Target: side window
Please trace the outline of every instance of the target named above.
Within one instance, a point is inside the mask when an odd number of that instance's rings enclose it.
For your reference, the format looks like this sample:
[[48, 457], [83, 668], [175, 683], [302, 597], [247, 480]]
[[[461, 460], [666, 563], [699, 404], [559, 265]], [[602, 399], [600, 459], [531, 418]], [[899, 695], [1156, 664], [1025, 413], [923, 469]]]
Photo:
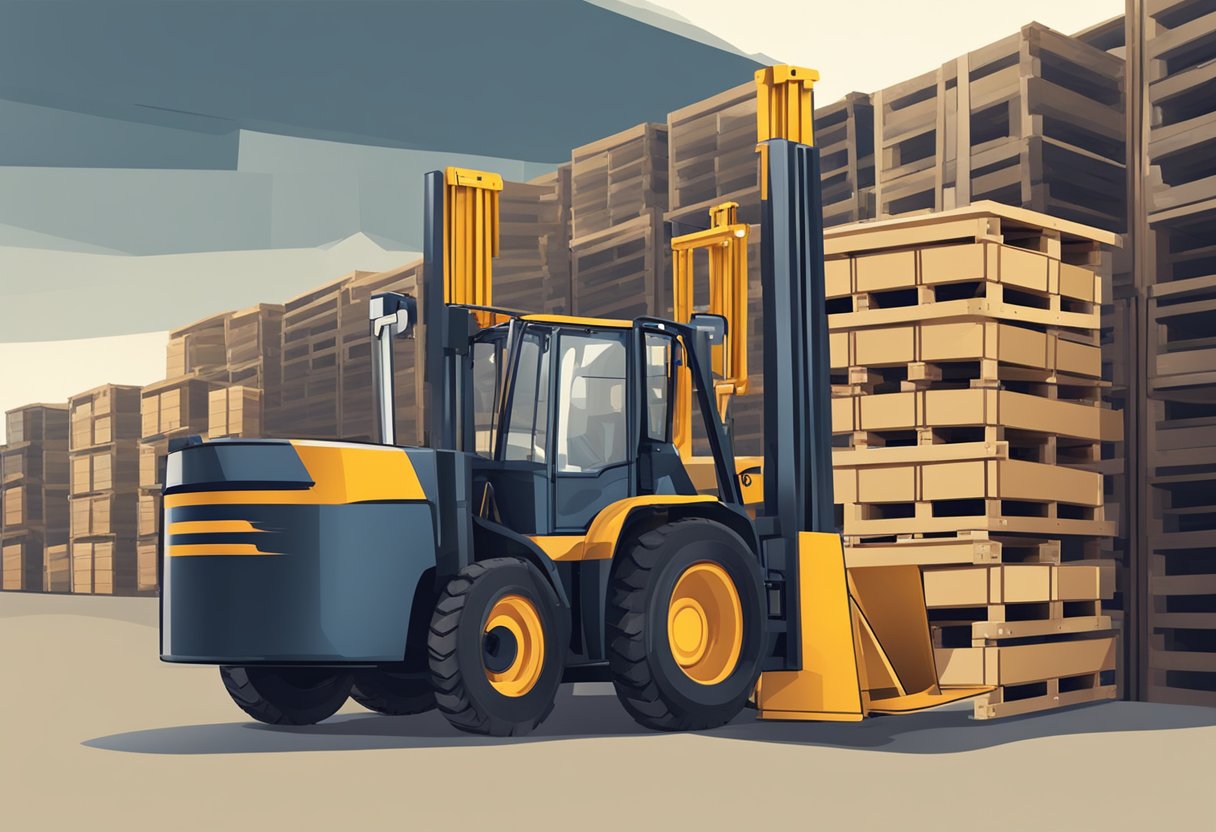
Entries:
[[475, 451], [479, 456], [492, 457], [495, 446], [499, 400], [501, 389], [502, 339], [494, 339], [476, 342], [473, 346], [473, 376]]
[[590, 472], [628, 461], [626, 394], [626, 349], [623, 334], [576, 334], [562, 333], [559, 344], [558, 379], [557, 468], [559, 472]]
[[511, 399], [504, 453], [504, 460], [525, 461], [541, 463], [546, 461], [546, 449], [548, 440], [549, 388], [549, 358], [548, 339], [533, 332], [525, 336], [520, 346], [520, 354]]
[[666, 335], [647, 333], [644, 338], [646, 429], [647, 439], [658, 442], [671, 442], [671, 406], [674, 388], [674, 379], [672, 363], [673, 339]]

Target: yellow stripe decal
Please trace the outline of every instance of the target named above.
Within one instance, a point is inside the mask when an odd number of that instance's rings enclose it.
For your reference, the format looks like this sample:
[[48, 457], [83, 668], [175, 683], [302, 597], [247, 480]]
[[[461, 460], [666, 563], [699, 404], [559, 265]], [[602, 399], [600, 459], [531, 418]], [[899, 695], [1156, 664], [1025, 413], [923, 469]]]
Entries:
[[276, 556], [281, 553], [260, 551], [252, 544], [233, 544], [192, 544], [170, 545], [167, 552], [168, 557], [197, 556]]
[[256, 528], [248, 520], [204, 520], [200, 521], [184, 521], [168, 524], [168, 535], [183, 534], [226, 533], [250, 533], [263, 531]]

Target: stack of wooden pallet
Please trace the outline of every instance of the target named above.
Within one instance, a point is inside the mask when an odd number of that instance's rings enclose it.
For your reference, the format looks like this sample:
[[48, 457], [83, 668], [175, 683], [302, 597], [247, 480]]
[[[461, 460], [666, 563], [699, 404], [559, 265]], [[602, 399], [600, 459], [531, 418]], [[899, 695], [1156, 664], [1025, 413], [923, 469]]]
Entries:
[[[670, 145], [669, 208], [666, 218], [676, 224], [676, 233], [707, 227], [708, 210], [719, 202], [730, 201], [738, 202], [740, 220], [754, 225], [760, 221], [758, 170], [756, 159], [757, 120], [756, 85], [751, 81], [671, 113], [668, 118]], [[840, 101], [814, 110], [815, 143], [820, 147], [825, 222], [829, 225], [850, 223], [874, 217], [874, 115], [870, 95], [853, 92]]]
[[874, 127], [876, 147], [876, 201], [878, 216], [945, 210], [980, 200], [993, 200], [1120, 232], [1126, 228], [1123, 85], [1124, 62], [1115, 56], [1034, 22], [1012, 36], [948, 62], [940, 68], [874, 94]]
[[201, 377], [226, 381], [229, 363], [226, 335], [228, 321], [232, 313], [221, 313], [198, 321], [170, 332], [166, 353], [166, 378], [174, 378], [192, 374]]
[[667, 277], [670, 273], [669, 237], [663, 218], [667, 202], [668, 145], [665, 125], [644, 124], [575, 150], [572, 155], [571, 217], [573, 237], [570, 241], [571, 306], [576, 315], [627, 318], [663, 311], [671, 306]]
[[193, 435], [204, 436], [208, 434], [211, 409], [210, 396], [213, 391], [226, 389], [223, 381], [228, 375], [222, 371], [211, 375], [212, 380], [194, 375], [166, 379], [145, 387], [142, 392], [138, 468], [133, 474], [138, 485], [137, 507], [133, 507], [133, 519], [137, 534], [138, 570], [137, 589], [142, 592], [153, 591], [158, 587], [156, 545], [162, 511], [161, 492], [164, 485], [165, 464], [171, 441]]
[[556, 215], [551, 226], [547, 226], [541, 239], [541, 248], [543, 256], [543, 305], [536, 309], [555, 314], [571, 314], [572, 310], [570, 248], [569, 243], [573, 235], [572, 216], [572, 163], [565, 163], [552, 172], [531, 180], [529, 184], [543, 186], [546, 190], [543, 200], [554, 203]]
[[282, 402], [282, 322], [284, 311], [282, 304], [260, 304], [233, 313], [227, 318], [225, 339], [227, 360], [226, 375], [222, 380], [232, 386], [259, 392], [262, 422], [258, 430], [265, 435], [281, 436], [278, 415]]
[[851, 568], [903, 562], [922, 565], [942, 685], [992, 684], [998, 690], [976, 701], [976, 717], [989, 718], [1115, 696], [1116, 633], [1101, 601], [1113, 597], [1114, 565], [1101, 560], [1101, 541], [1114, 530], [1103, 514], [1103, 476], [1096, 471], [1102, 440], [1120, 436], [1121, 420], [1103, 404], [1098, 331], [1102, 284], [1093, 269], [1112, 234], [998, 204], [984, 203], [944, 214], [844, 227], [827, 232], [825, 246], [833, 393], [835, 485]]
[[1145, 694], [1154, 701], [1216, 705], [1216, 95], [1216, 10], [1210, 2], [1166, 0], [1146, 5], [1145, 41], [1149, 179], [1144, 194], [1157, 249], [1157, 271], [1145, 280], [1148, 306], [1147, 400], [1141, 399], [1147, 425], [1148, 490], [1145, 503], [1147, 668]]
[[0, 451], [0, 552], [2, 556], [0, 588], [5, 590], [68, 591], [70, 584], [66, 545], [68, 541], [68, 413], [66, 405], [34, 404], [8, 411], [6, 418], [7, 443]]
[[[339, 341], [341, 337], [339, 314], [344, 290], [355, 280], [372, 273], [357, 271], [294, 298], [286, 302], [282, 327], [282, 404], [280, 416], [285, 431], [298, 438], [334, 438], [339, 435], [341, 416], [341, 367]], [[366, 311], [362, 323], [366, 329]]]
[[140, 387], [105, 385], [74, 396], [69, 401], [70, 435], [71, 590], [78, 593], [129, 594], [137, 590], [137, 565], [136, 554], [140, 413]]

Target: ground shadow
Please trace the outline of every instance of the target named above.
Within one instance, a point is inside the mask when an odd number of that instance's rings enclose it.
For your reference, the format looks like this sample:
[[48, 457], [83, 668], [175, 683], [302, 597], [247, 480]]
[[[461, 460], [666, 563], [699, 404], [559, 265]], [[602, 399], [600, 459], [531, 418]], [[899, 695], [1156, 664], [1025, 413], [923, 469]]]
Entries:
[[[371, 714], [345, 714], [316, 726], [281, 728], [246, 722], [182, 726], [130, 732], [86, 740], [84, 746], [111, 751], [179, 755], [354, 750], [502, 745], [583, 738], [642, 735], [658, 740], [663, 736], [639, 728], [611, 695], [573, 695], [568, 689], [560, 696], [552, 716], [535, 732], [527, 737], [502, 739], [473, 736], [456, 731], [436, 712], [410, 717], [390, 717]], [[967, 703], [918, 714], [875, 718], [859, 723], [760, 722], [747, 710], [728, 725], [702, 734], [727, 740], [838, 747], [896, 753], [927, 754], [965, 752], [1042, 737], [1079, 734], [1177, 729], [1216, 726], [1216, 708], [1110, 702], [993, 721], [974, 721]]]

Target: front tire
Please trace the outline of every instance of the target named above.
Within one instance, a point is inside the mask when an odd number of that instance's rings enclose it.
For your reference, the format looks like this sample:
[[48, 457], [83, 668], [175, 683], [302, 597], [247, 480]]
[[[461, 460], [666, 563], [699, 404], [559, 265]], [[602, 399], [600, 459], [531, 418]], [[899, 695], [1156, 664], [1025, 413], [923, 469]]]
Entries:
[[727, 723], [739, 713], [754, 689], [760, 671], [766, 613], [762, 577], [755, 556], [735, 532], [708, 519], [694, 518], [669, 523], [644, 533], [618, 555], [611, 575], [606, 613], [609, 666], [619, 700], [639, 725], [664, 731], [709, 729]]
[[351, 689], [350, 675], [327, 668], [304, 668], [220, 666], [221, 678], [230, 697], [247, 714], [260, 722], [277, 725], [308, 725], [320, 722], [336, 713], [347, 700]]
[[468, 732], [496, 736], [519, 736], [529, 733], [550, 714], [563, 675], [565, 644], [557, 596], [537, 568], [517, 558], [495, 558], [467, 565], [449, 582], [435, 608], [427, 642], [431, 677], [438, 708], [453, 726]]

